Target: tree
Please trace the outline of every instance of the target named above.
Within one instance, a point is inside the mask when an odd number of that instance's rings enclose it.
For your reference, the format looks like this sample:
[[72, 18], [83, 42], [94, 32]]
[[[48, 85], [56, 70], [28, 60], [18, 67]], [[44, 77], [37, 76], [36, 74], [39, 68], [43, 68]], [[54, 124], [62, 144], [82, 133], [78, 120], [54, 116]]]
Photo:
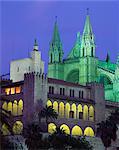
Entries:
[[92, 146], [90, 144], [85, 138], [86, 137], [77, 137], [77, 138], [70, 135], [66, 134], [64, 129], [62, 128], [57, 127], [53, 134], [52, 133], [49, 137], [49, 141], [51, 145], [50, 146], [55, 149], [62, 149], [60, 150], [65, 149], [63, 150], [68, 149], [73, 149], [78, 150], [80, 149], [85, 150], [83, 149], [88, 150], [92, 150]]
[[96, 124], [98, 125], [97, 132], [97, 137], [98, 135], [101, 139], [106, 149], [111, 146], [111, 140], [115, 141], [117, 137], [117, 134], [116, 133], [118, 129], [117, 126], [118, 123], [119, 125], [119, 109], [116, 109], [115, 111], [111, 113], [109, 117], [104, 121], [100, 122], [102, 123]]
[[53, 119], [57, 119], [58, 115], [54, 109], [53, 110], [52, 106], [46, 106], [46, 107], [42, 109], [40, 113], [38, 114], [39, 118], [40, 121], [41, 118], [45, 118], [46, 119], [46, 123], [48, 127], [48, 119], [53, 118]]

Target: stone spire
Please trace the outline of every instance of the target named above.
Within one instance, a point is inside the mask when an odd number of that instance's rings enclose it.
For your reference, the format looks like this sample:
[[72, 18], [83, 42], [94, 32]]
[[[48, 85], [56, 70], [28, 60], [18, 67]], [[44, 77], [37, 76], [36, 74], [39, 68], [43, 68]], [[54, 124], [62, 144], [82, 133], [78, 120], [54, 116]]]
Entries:
[[57, 18], [56, 16], [54, 27], [53, 35], [52, 39], [50, 43], [49, 57], [49, 61], [50, 63], [57, 62], [62, 62], [63, 55], [62, 44], [61, 42], [59, 33], [58, 28], [57, 22]]
[[34, 51], [38, 51], [38, 48], [37, 39], [34, 40], [34, 45], [33, 49]]
[[90, 22], [89, 9], [87, 7], [87, 12], [85, 24], [84, 28], [83, 35], [89, 35], [93, 34], [92, 31], [92, 27]]
[[107, 53], [106, 60], [106, 62], [110, 62], [110, 58], [109, 53]]

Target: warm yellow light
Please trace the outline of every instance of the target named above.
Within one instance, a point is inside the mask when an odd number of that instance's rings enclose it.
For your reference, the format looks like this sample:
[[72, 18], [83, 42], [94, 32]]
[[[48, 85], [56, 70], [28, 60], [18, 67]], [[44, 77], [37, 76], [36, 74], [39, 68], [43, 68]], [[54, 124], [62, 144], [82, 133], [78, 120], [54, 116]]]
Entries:
[[61, 127], [59, 128], [64, 130], [66, 134], [70, 134], [70, 130], [68, 126], [64, 124], [60, 126]]
[[92, 128], [91, 127], [87, 127], [84, 131], [84, 135], [88, 136], [92, 136], [93, 137], [94, 136], [94, 132]]
[[10, 130], [9, 132], [8, 128], [6, 124], [3, 124], [2, 126], [2, 130], [1, 128], [3, 135], [10, 135]]
[[73, 102], [72, 106], [72, 110], [74, 113], [74, 118], [76, 118], [76, 106]]
[[20, 121], [16, 121], [13, 126], [13, 130], [14, 134], [21, 134], [23, 129], [23, 123]]
[[12, 114], [12, 102], [9, 102], [8, 105], [8, 112], [9, 110]]
[[11, 90], [11, 94], [15, 94], [15, 87], [12, 87]]
[[52, 106], [52, 102], [49, 100], [48, 99], [47, 104], [48, 108], [50, 106]]
[[84, 105], [83, 112], [83, 118], [84, 120], [88, 120], [88, 106], [86, 105]]
[[91, 106], [89, 108], [89, 119], [90, 121], [94, 121], [94, 108], [95, 107]]
[[56, 125], [54, 123], [50, 123], [49, 125], [48, 123], [48, 133], [54, 133], [56, 130]]
[[68, 103], [66, 103], [65, 108], [65, 112], [66, 118], [69, 118], [70, 106], [70, 104]]
[[21, 92], [21, 87], [19, 86], [20, 87], [16, 87], [16, 92], [17, 94]]
[[77, 136], [82, 136], [83, 132], [82, 134], [82, 129], [78, 126], [77, 125], [73, 127], [72, 130], [72, 135]]
[[17, 114], [17, 110], [18, 112], [17, 108], [18, 110], [17, 102], [18, 101], [14, 100], [13, 105], [13, 115], [16, 116]]
[[60, 117], [64, 117], [64, 103], [62, 102], [60, 102], [59, 107], [59, 115]]
[[19, 100], [18, 105], [18, 115], [22, 115], [23, 109], [23, 101], [21, 100]]
[[4, 102], [2, 106], [2, 109], [7, 110], [7, 102]]
[[10, 93], [10, 88], [6, 88], [5, 91], [8, 96]]
[[58, 103], [55, 101], [53, 104], [53, 108], [58, 114]]

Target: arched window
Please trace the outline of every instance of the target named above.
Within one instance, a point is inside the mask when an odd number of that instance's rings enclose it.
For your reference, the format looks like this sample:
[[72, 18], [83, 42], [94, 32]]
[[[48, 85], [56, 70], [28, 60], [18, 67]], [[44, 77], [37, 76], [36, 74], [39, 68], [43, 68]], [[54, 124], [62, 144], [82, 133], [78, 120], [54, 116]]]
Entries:
[[52, 106], [52, 103], [49, 99], [47, 102], [47, 106]]
[[59, 115], [60, 117], [64, 117], [64, 103], [62, 102], [60, 102], [59, 107]]
[[13, 126], [13, 130], [14, 134], [21, 134], [23, 129], [23, 123], [20, 121], [16, 121]]
[[64, 124], [63, 123], [60, 127], [60, 129], [63, 129], [64, 130], [66, 134], [70, 134], [70, 130], [68, 126]]
[[7, 102], [4, 102], [2, 106], [2, 109], [7, 110]]
[[79, 119], [83, 119], [83, 115], [82, 106], [80, 103], [78, 106], [78, 113], [77, 118]]
[[18, 115], [22, 115], [23, 109], [23, 100], [19, 100], [18, 105]]
[[53, 102], [53, 108], [58, 114], [58, 104], [55, 100], [55, 102]]
[[93, 46], [91, 49], [91, 55], [93, 58]]
[[6, 124], [4, 124], [3, 123], [2, 128], [1, 130], [3, 135], [10, 135], [10, 130], [9, 132], [8, 128]]
[[66, 118], [69, 118], [70, 106], [70, 104], [68, 103], [66, 103], [65, 108], [65, 112]]
[[83, 118], [84, 120], [88, 120], [88, 106], [86, 105], [84, 105], [83, 110]]
[[13, 109], [12, 106], [12, 102], [9, 102], [8, 105], [8, 112], [9, 110], [12, 114]]
[[94, 108], [95, 107], [91, 106], [89, 108], [89, 119], [90, 121], [94, 121]]
[[50, 123], [49, 125], [48, 123], [48, 133], [52, 133], [55, 132], [56, 128], [56, 125], [54, 123]]
[[76, 125], [76, 127], [75, 125], [72, 129], [72, 135], [77, 136], [82, 136], [83, 133], [81, 128], [80, 127]]
[[72, 118], [76, 118], [76, 105], [73, 103], [71, 107], [71, 108], [74, 113], [74, 117]]
[[84, 135], [88, 136], [92, 136], [93, 137], [94, 136], [94, 132], [92, 128], [91, 127], [87, 127], [86, 129], [85, 127], [84, 134]]
[[51, 64], [52, 62], [52, 52], [51, 54]]
[[18, 111], [18, 107], [17, 102], [18, 101], [14, 100], [13, 105], [13, 115], [16, 116]]
[[82, 50], [83, 52], [83, 57], [84, 55], [84, 46]]

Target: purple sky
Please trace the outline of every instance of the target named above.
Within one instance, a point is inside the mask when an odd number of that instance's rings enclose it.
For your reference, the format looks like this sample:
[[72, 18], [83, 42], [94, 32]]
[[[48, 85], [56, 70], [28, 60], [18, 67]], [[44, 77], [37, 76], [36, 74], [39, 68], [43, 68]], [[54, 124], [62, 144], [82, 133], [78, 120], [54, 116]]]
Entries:
[[42, 58], [45, 62], [45, 69], [47, 72], [48, 53], [49, 47], [49, 43], [52, 37], [53, 29], [55, 20], [55, 16], [58, 16], [58, 25], [60, 33], [61, 40], [63, 45], [63, 49], [65, 53], [64, 57], [66, 57], [73, 45], [76, 39], [76, 34], [79, 30], [82, 35], [86, 13], [86, 8], [90, 8], [91, 25], [92, 23], [93, 31], [95, 36], [96, 50], [96, 55], [101, 59], [105, 59], [107, 51], [109, 52], [112, 61], [115, 62], [117, 57], [117, 53], [119, 52], [119, 1], [102, 1], [98, 2], [92, 1], [75, 1], [46, 1], [45, 2], [41, 1], [21, 1], [17, 2], [13, 1], [2, 1], [1, 4], [2, 8], [1, 13], [2, 36], [1, 45], [1, 51], [2, 73], [9, 73], [9, 65], [11, 60], [24, 58], [28, 56], [28, 54], [32, 49], [34, 42], [34, 38], [37, 38], [40, 49], [42, 53]]

